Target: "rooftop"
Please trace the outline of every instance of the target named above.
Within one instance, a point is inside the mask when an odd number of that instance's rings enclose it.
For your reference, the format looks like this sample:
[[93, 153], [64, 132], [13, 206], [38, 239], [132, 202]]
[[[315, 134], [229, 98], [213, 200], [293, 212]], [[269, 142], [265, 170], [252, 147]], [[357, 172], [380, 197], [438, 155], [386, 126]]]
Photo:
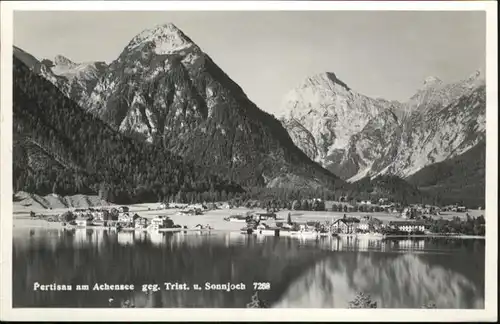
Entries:
[[405, 221], [393, 221], [389, 222], [389, 225], [398, 225], [396, 226], [411, 225], [418, 226], [423, 225], [427, 225], [427, 223], [423, 221], [415, 221], [407, 220]]

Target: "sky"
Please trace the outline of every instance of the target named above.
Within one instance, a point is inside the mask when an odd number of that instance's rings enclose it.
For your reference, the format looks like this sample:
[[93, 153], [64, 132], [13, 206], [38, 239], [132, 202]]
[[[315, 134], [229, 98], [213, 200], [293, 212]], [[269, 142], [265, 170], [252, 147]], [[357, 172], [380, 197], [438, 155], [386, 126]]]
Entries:
[[173, 23], [197, 44], [232, 78], [259, 107], [271, 113], [276, 112], [285, 94], [297, 86], [307, 77], [324, 72], [333, 72], [355, 91], [369, 96], [404, 101], [413, 95], [428, 76], [436, 76], [448, 83], [465, 78], [477, 70], [485, 71], [486, 35], [486, 16], [484, 12], [458, 11], [269, 11], [234, 11], [230, 12], [176, 11], [146, 12], [104, 11], [19, 11], [14, 13], [14, 44], [39, 59], [47, 58], [52, 59], [59, 53], [76, 62], [93, 61], [113, 62], [133, 37], [144, 30], [166, 22]]

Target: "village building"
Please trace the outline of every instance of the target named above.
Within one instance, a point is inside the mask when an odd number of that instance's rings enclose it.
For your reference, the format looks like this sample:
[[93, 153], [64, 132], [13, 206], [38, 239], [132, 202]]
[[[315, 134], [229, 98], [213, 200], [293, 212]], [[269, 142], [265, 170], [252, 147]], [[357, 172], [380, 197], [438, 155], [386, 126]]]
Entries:
[[422, 214], [423, 213], [423, 209], [420, 207], [409, 207], [402, 210], [401, 217], [407, 219], [413, 219]]
[[118, 208], [119, 212], [126, 213], [130, 212], [129, 211], [129, 207], [125, 206], [122, 206]]
[[379, 231], [383, 226], [383, 222], [379, 219], [371, 216], [361, 220], [357, 228], [360, 231], [366, 232], [373, 231]]
[[133, 221], [132, 217], [128, 214], [120, 214], [118, 217], [118, 222], [129, 223]]
[[93, 218], [93, 220], [99, 221], [103, 221], [104, 219], [104, 213], [102, 211], [94, 210], [90, 212], [92, 213], [91, 214]]
[[333, 233], [337, 233], [348, 234], [355, 233], [358, 226], [360, 222], [360, 220], [356, 218], [345, 218], [345, 217], [335, 221], [331, 226], [331, 228]]
[[159, 216], [154, 218], [151, 220], [151, 228], [154, 229], [168, 228], [172, 228], [174, 224], [174, 222], [169, 218], [163, 216]]
[[311, 231], [315, 230], [317, 226], [317, 222], [315, 221], [308, 221], [304, 223], [295, 223], [298, 225], [298, 229], [301, 231]]
[[366, 219], [362, 219], [359, 224], [357, 228], [358, 230], [363, 231], [369, 231], [369, 221]]
[[75, 209], [73, 212], [73, 213], [77, 218], [80, 217], [86, 217], [87, 213], [87, 210], [83, 209]]
[[148, 224], [148, 220], [147, 218], [139, 217], [134, 220], [134, 227], [137, 229], [147, 228]]
[[420, 232], [424, 232], [427, 226], [428, 225], [424, 222], [418, 221], [391, 221], [388, 226], [394, 229], [397, 229], [404, 232], [414, 232], [418, 231]]

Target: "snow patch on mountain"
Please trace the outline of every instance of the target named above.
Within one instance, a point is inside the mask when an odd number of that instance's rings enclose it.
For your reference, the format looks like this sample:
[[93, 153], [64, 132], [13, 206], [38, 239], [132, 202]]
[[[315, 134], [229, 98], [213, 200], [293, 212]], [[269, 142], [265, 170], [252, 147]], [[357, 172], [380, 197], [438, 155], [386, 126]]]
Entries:
[[159, 25], [143, 31], [133, 38], [127, 47], [128, 50], [132, 50], [151, 42], [154, 44], [154, 50], [156, 54], [169, 54], [174, 52], [178, 52], [191, 46], [195, 46], [191, 41], [187, 39], [183, 33], [174, 25], [170, 23]]
[[[194, 65], [199, 66], [203, 64], [203, 56], [199, 47], [179, 29], [174, 24], [168, 23], [155, 26], [155, 27], [145, 30], [134, 37], [124, 50], [129, 52], [138, 51], [143, 51], [146, 59], [150, 54], [149, 49], [153, 48], [153, 53], [157, 55], [178, 55], [182, 57], [182, 63], [185, 65]], [[171, 67], [171, 63], [167, 62], [168, 66], [165, 66], [166, 70]]]

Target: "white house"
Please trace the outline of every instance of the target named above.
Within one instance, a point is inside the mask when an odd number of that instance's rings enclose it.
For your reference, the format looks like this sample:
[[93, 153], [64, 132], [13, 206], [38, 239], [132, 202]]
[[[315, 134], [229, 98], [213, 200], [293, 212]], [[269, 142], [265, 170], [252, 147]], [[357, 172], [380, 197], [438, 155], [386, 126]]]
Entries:
[[118, 217], [118, 221], [121, 222], [128, 223], [133, 221], [132, 217], [128, 214], [120, 214]]
[[426, 225], [424, 222], [414, 221], [393, 221], [389, 223], [389, 227], [390, 226], [404, 232], [413, 232], [418, 231], [423, 232], [425, 229]]
[[104, 212], [102, 211], [95, 211], [91, 212], [93, 219], [96, 220], [100, 221], [104, 220]]
[[156, 217], [151, 220], [151, 228], [153, 229], [168, 228], [173, 226], [174, 225], [172, 220], [170, 218], [162, 217]]
[[364, 231], [368, 231], [369, 229], [369, 224], [368, 220], [364, 219], [362, 219], [357, 227], [357, 229]]
[[331, 228], [332, 232], [337, 233], [342, 233], [346, 234], [351, 233], [355, 233], [358, 226], [360, 222], [360, 220], [355, 218], [343, 218], [336, 220], [331, 226]]

